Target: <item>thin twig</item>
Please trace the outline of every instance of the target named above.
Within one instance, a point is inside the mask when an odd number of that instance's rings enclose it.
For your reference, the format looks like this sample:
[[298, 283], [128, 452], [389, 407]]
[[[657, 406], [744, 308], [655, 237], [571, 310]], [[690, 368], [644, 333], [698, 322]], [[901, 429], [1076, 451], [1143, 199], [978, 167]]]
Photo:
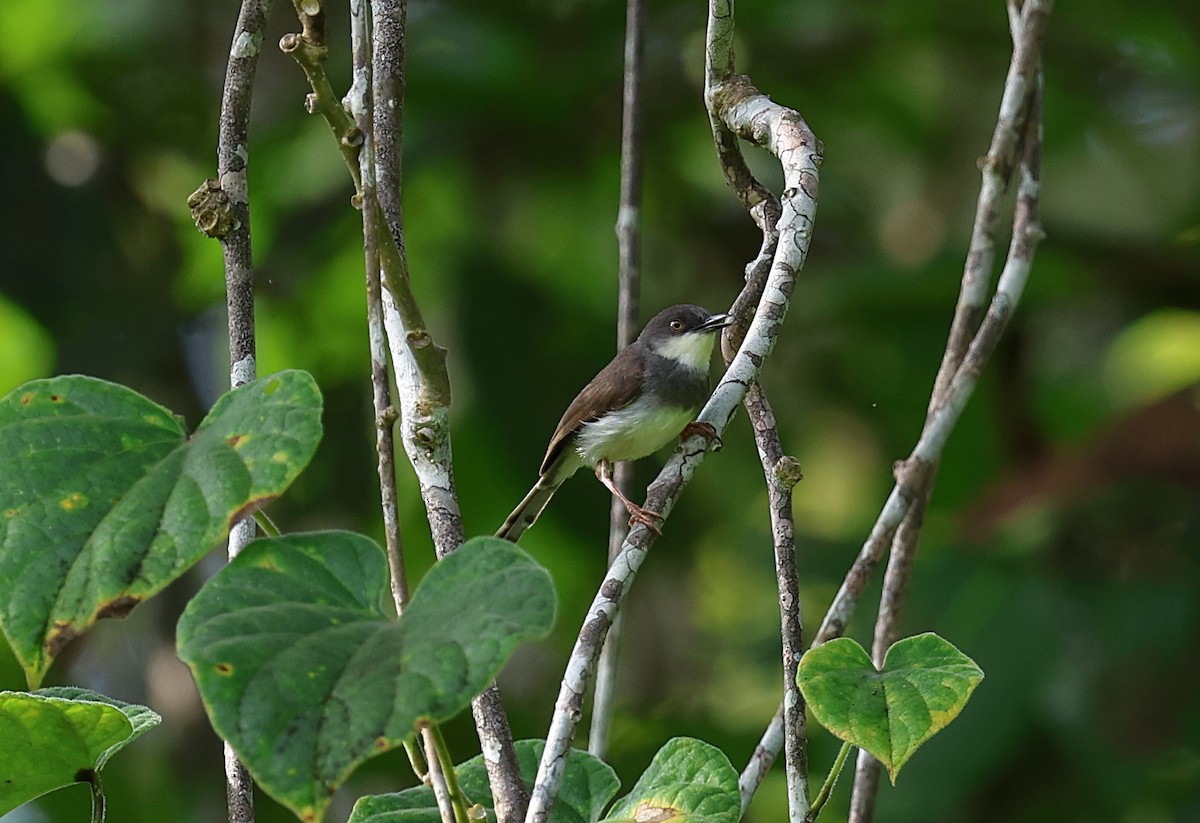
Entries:
[[[372, 117], [373, 86], [370, 33], [366, 0], [350, 0], [351, 32], [354, 74], [353, 86], [347, 96], [348, 106], [362, 140], [359, 156], [363, 217], [365, 268], [368, 312], [368, 332], [376, 432], [377, 468], [393, 599], [398, 615], [403, 614], [409, 595], [400, 530], [396, 481], [394, 429], [397, 413], [392, 403], [388, 365], [389, 357], [384, 326], [379, 257], [379, 207], [376, 195], [374, 132]], [[442, 760], [426, 760], [423, 764], [415, 757], [416, 747], [405, 745], [411, 763], [419, 777], [436, 787], [449, 784], [453, 776], [443, 774]], [[418, 730], [426, 750], [436, 745], [437, 727], [426, 723]], [[451, 807], [439, 794], [439, 804], [444, 815]]]
[[319, 0], [292, 0], [302, 28], [302, 33], [288, 33], [281, 38], [279, 46], [283, 52], [292, 56], [304, 72], [312, 89], [306, 100], [306, 110], [311, 114], [319, 114], [325, 119], [336, 139], [340, 151], [354, 181], [356, 193], [361, 194], [360, 166], [357, 154], [362, 141], [362, 134], [342, 104], [340, 97], [335, 93], [324, 68], [324, 62], [329, 53], [325, 37], [325, 12]]
[[[909, 521], [912, 537], [897, 533], [912, 507], [925, 499], [946, 442], [994, 350], [1023, 291], [1037, 244], [1043, 234], [1037, 215], [1037, 200], [1040, 187], [1040, 43], [1053, 0], [1029, 0], [1022, 11], [1021, 27], [1006, 82], [991, 151], [982, 163], [983, 179], [973, 238], [964, 272], [963, 286], [944, 360], [952, 365], [960, 346], [963, 352], [950, 377], [936, 384], [922, 435], [907, 460], [896, 464], [896, 483], [827, 613], [811, 645], [816, 646], [842, 634], [875, 565], [891, 542], [907, 545], [914, 541], [920, 521]], [[986, 314], [973, 331], [969, 324], [984, 301], [978, 294], [981, 282], [985, 292], [992, 260], [998, 201], [1005, 187], [1005, 177], [1018, 161], [1022, 168], [1008, 256]], [[902, 585], [909, 559], [900, 558], [892, 583]], [[865, 799], [858, 804], [859, 813], [870, 813]], [[778, 737], [769, 727], [763, 741]]]
[[[911, 503], [924, 488], [925, 476], [935, 464], [1001, 335], [1025, 286], [1033, 255], [1042, 232], [1036, 216], [1038, 175], [1032, 172], [1032, 182], [1021, 181], [1027, 196], [1023, 201], [1019, 193], [1009, 253], [988, 310], [930, 416], [910, 457], [896, 467], [896, 482], [883, 509], [814, 639], [814, 646], [840, 636], [870, 572], [889, 543]], [[1026, 99], [1037, 86], [1038, 49], [1053, 0], [1029, 0], [1023, 14], [1022, 36], [1014, 51], [1004, 91], [994, 148], [1002, 152], [1020, 144], [1027, 123], [1019, 117], [1027, 105]], [[1002, 180], [995, 176], [1004, 165], [1004, 156], [988, 154], [983, 163], [984, 180], [979, 203], [979, 211], [994, 213], [1003, 190]], [[988, 280], [977, 266], [980, 256], [988, 256], [990, 243], [973, 238], [964, 275], [964, 293], [959, 305], [973, 306], [978, 280]], [[994, 219], [976, 216], [979, 233], [994, 230]]]
[[[1022, 191], [1018, 193], [1018, 208], [1009, 255], [987, 313], [970, 343], [962, 362], [946, 389], [941, 402], [928, 418], [920, 439], [907, 460], [897, 466], [897, 482], [860, 553], [829, 610], [812, 645], [817, 645], [842, 633], [866, 578], [915, 496], [921, 474], [928, 472], [942, 452], [946, 441], [975, 387], [986, 363], [995, 348], [1027, 280], [1034, 250], [1043, 233], [1036, 217], [1036, 194], [1039, 183], [1038, 172], [1023, 173]], [[1052, 0], [1029, 0], [1023, 43], [1039, 43]], [[1029, 81], [1023, 76], [1019, 84], [1023, 86]], [[1017, 49], [1018, 55], [1030, 48]], [[1037, 165], [1027, 163], [1032, 170]]]
[[792, 514], [792, 488], [801, 478], [799, 463], [793, 457], [784, 456], [773, 412], [759, 382], [755, 381], [751, 386], [745, 401], [766, 479], [778, 585], [781, 623], [783, 687], [783, 718], [785, 734], [785, 768], [788, 788], [789, 818], [792, 823], [803, 823], [809, 812], [805, 704], [797, 683], [798, 664], [803, 651], [801, 605], [796, 561], [794, 520]]
[[446, 771], [439, 755], [436, 737], [426, 725], [421, 727], [421, 738], [423, 742], [425, 756], [428, 766], [427, 781], [434, 793], [442, 823], [465, 823], [456, 819], [456, 809], [451, 797], [451, 792], [446, 780]]
[[[448, 423], [451, 397], [444, 350], [433, 343], [410, 287], [400, 202], [404, 58], [407, 3], [403, 0], [371, 0], [373, 35], [368, 59], [367, 42], [356, 48], [355, 87], [351, 95], [351, 108], [356, 110], [366, 158], [360, 165], [365, 236], [378, 256], [368, 260], [368, 272], [377, 263], [386, 291], [378, 301], [383, 323], [379, 346], [389, 349], [397, 377], [404, 447], [418, 478], [439, 560], [463, 543], [464, 535], [454, 482]], [[527, 799], [500, 693], [494, 683], [472, 701], [472, 708], [500, 823], [521, 819]], [[394, 484], [393, 404], [377, 401], [377, 438], [383, 440], [385, 426], [388, 443], [379, 442], [381, 482]], [[407, 591], [396, 530], [397, 551], [390, 553], [397, 609], [402, 611]], [[441, 774], [439, 760], [428, 758], [430, 779], [436, 781], [453, 777]], [[373, 379], [377, 395], [386, 383], [386, 366], [379, 375], [373, 365]], [[425, 746], [428, 751], [437, 729], [424, 729]], [[374, 78], [379, 77], [379, 91], [375, 93]]]
[[[640, 297], [641, 265], [641, 205], [643, 154], [641, 100], [644, 7], [643, 0], [627, 0], [627, 17], [624, 52], [624, 76], [619, 208], [615, 229], [618, 240], [619, 268], [617, 342], [618, 351], [636, 339]], [[618, 613], [604, 643], [597, 669], [588, 742], [588, 752], [601, 759], [606, 757], [614, 700], [618, 656], [622, 619]], [[616, 558], [628, 533], [628, 514], [623, 503], [614, 495], [610, 505], [609, 562]], [[614, 482], [628, 497], [632, 490], [633, 464], [623, 460], [614, 468]]]
[[[384, 320], [399, 396], [402, 444], [417, 477], [438, 558], [442, 558], [463, 543], [464, 533], [454, 480], [449, 424], [451, 393], [445, 350], [433, 342], [410, 286], [400, 194], [407, 0], [370, 0], [374, 32], [372, 71], [377, 80], [373, 109], [373, 117], [379, 209], [378, 216], [384, 291]], [[472, 701], [472, 711], [499, 822], [508, 823], [524, 818], [529, 792], [522, 780], [500, 691], [494, 683]]]
[[[760, 383], [754, 381], [744, 401], [752, 427], [767, 483], [781, 615], [784, 701], [779, 710], [779, 722], [772, 727], [774, 733], [782, 737], [782, 746], [786, 753], [790, 814], [801, 821], [808, 810], [806, 723], [803, 698], [796, 683], [796, 674], [802, 650], [802, 614], [796, 560], [791, 498], [791, 489], [800, 478], [799, 463], [783, 454], [776, 422]], [[746, 267], [747, 286], [733, 309], [734, 321], [722, 338], [722, 352], [730, 358], [746, 333], [751, 315], [749, 305], [739, 303], [747, 294], [761, 294], [775, 254], [779, 236], [776, 230], [777, 201], [772, 197], [751, 208], [750, 213], [764, 235], [762, 245], [757, 257]], [[779, 744], [770, 752], [760, 744], [739, 781], [739, 791], [744, 815], [762, 778], [774, 760]]]
[[356, 125], [363, 137], [359, 160], [363, 196], [362, 201], [369, 345], [378, 473], [386, 549], [389, 561], [392, 592], [397, 614], [402, 614], [409, 598], [399, 520], [395, 459], [394, 427], [398, 415], [392, 401], [389, 373], [389, 355], [384, 327], [379, 255], [379, 203], [377, 197], [376, 168], [373, 115], [374, 80], [372, 68], [371, 41], [366, 0], [350, 0], [354, 81], [347, 98]]
[[[224, 258], [229, 336], [231, 389], [247, 383], [257, 377], [254, 315], [253, 266], [248, 189], [248, 132], [253, 86], [267, 18], [271, 4], [270, 0], [242, 0], [228, 60], [220, 114], [217, 153], [218, 179], [208, 181], [188, 200], [200, 231], [220, 239]], [[227, 742], [223, 746], [229, 823], [253, 823], [253, 779]], [[227, 553], [232, 560], [255, 535], [254, 521], [247, 517], [230, 529]]]

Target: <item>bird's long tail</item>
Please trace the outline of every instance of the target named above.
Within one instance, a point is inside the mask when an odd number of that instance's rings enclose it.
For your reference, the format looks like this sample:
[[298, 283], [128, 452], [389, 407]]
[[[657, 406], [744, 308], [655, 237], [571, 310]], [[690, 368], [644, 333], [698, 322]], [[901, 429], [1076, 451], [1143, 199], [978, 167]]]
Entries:
[[497, 533], [497, 537], [514, 542], [536, 521], [565, 478], [552, 479], [552, 473], [543, 475], [508, 517]]

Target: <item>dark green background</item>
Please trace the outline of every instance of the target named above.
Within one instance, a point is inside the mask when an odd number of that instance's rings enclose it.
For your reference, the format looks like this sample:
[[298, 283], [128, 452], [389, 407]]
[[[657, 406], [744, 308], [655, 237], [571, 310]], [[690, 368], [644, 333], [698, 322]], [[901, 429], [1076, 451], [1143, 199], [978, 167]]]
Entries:
[[[1046, 34], [1045, 240], [1012, 327], [949, 445], [925, 531], [905, 632], [937, 631], [972, 656], [988, 675], [959, 721], [925, 747], [880, 799], [879, 821], [1191, 821], [1200, 819], [1200, 557], [1200, 41], [1200, 6], [1179, 0], [1059, 2]], [[813, 250], [765, 377], [787, 450], [804, 465], [796, 509], [806, 623], [815, 626], [890, 487], [890, 466], [914, 445], [955, 298], [978, 188], [977, 159], [988, 146], [1010, 49], [1002, 2], [766, 0], [738, 7], [737, 66], [776, 100], [801, 110], [826, 146]], [[450, 350], [458, 483], [469, 533], [491, 533], [528, 487], [560, 409], [613, 351], [623, 7], [593, 0], [413, 2], [410, 13], [405, 202], [412, 276], [436, 338]], [[224, 382], [221, 251], [191, 227], [184, 199], [213, 171], [217, 112], [235, 2], [7, 0], [0, 4], [0, 242], [0, 391], [48, 373], [83, 372], [127, 383], [197, 422]], [[250, 144], [261, 370], [311, 369], [326, 395], [326, 437], [311, 467], [270, 513], [287, 530], [345, 526], [378, 535], [358, 216], [347, 175], [324, 124], [303, 112], [304, 76], [273, 44], [296, 27], [289, 4], [277, 3], [260, 66]], [[740, 769], [779, 700], [777, 612], [763, 484], [743, 414], [685, 495], [645, 568], [630, 605], [611, 760], [628, 788], [665, 739], [690, 734], [721, 746]], [[718, 172], [700, 96], [704, 3], [650, 2], [646, 64], [645, 314], [676, 301], [728, 306], [758, 239]], [[114, 821], [221, 820], [220, 752], [172, 645], [175, 616], [220, 558], [215, 557], [124, 622], [107, 622], [68, 650], [47, 681], [83, 685], [159, 710], [165, 722], [105, 769]], [[602, 570], [608, 498], [582, 473], [522, 543], [553, 571], [562, 604], [555, 638], [519, 654], [502, 679], [518, 736], [543, 736], [565, 657]], [[402, 467], [404, 535], [413, 576], [429, 565], [429, 543], [410, 472]], [[343, 820], [355, 795], [404, 785], [403, 760], [391, 755], [359, 772], [332, 816]], [[13, 820], [79, 820], [86, 811], [86, 791], [70, 788]], [[349, 78], [345, 13], [331, 9], [331, 74], [341, 90]], [[784, 818], [782, 774], [773, 771], [751, 812], [759, 822]], [[816, 730], [810, 760], [819, 776], [837, 747]], [[476, 753], [469, 723], [449, 730], [460, 760]], [[874, 611], [865, 605], [850, 633], [867, 643]], [[827, 816], [844, 815], [850, 779], [843, 779]], [[0, 688], [23, 682], [4, 651]], [[766, 155], [751, 158], [771, 183], [779, 182]], [[284, 819], [264, 798], [261, 820]], [[658, 458], [640, 466], [639, 480], [652, 478]]]

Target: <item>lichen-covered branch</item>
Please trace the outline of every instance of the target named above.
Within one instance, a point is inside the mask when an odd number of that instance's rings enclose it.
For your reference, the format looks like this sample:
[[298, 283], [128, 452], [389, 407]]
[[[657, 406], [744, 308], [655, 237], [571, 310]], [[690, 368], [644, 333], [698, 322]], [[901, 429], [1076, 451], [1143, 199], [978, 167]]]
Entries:
[[[783, 240], [779, 201], [750, 173], [737, 142], [741, 137], [778, 152], [771, 141], [795, 142], [795, 134], [808, 134], [807, 126], [798, 114], [778, 108], [756, 89], [747, 77], [736, 75], [733, 48], [734, 13], [732, 0], [710, 0], [707, 27], [705, 96], [718, 159], [728, 183], [764, 231], [764, 250], [776, 249]], [[792, 823], [802, 823], [809, 811], [804, 703], [796, 682], [798, 662], [803, 651], [801, 609], [796, 562], [791, 488], [800, 478], [799, 465], [783, 453], [773, 413], [760, 384], [754, 382], [745, 400], [767, 484], [781, 613], [782, 662], [784, 701], [779, 713], [778, 740], [785, 750], [789, 816]], [[739, 782], [743, 813], [778, 749], [769, 753], [760, 746]], [[728, 346], [742, 331], [748, 306], [734, 306], [735, 325], [722, 344]], [[752, 263], [747, 272], [748, 284], [753, 282], [759, 267]], [[769, 116], [778, 119], [775, 128], [768, 127]], [[802, 187], [809, 182], [802, 178], [797, 181]]]

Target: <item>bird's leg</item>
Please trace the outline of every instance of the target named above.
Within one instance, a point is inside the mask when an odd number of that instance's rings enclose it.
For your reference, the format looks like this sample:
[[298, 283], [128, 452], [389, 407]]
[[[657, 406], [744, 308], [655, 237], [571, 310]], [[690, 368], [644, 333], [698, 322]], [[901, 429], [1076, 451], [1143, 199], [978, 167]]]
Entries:
[[658, 536], [663, 536], [659, 524], [663, 520], [662, 515], [648, 510], [634, 503], [626, 497], [613, 480], [612, 473], [612, 467], [608, 460], [601, 460], [596, 463], [595, 472], [600, 482], [607, 488], [623, 503], [630, 515], [629, 526], [639, 522]]
[[708, 446], [711, 447], [715, 444], [717, 451], [723, 447], [723, 441], [712, 424], [707, 422], [697, 421], [693, 421], [686, 424], [678, 437], [681, 443], [689, 437], [693, 435], [702, 435], [707, 441]]

